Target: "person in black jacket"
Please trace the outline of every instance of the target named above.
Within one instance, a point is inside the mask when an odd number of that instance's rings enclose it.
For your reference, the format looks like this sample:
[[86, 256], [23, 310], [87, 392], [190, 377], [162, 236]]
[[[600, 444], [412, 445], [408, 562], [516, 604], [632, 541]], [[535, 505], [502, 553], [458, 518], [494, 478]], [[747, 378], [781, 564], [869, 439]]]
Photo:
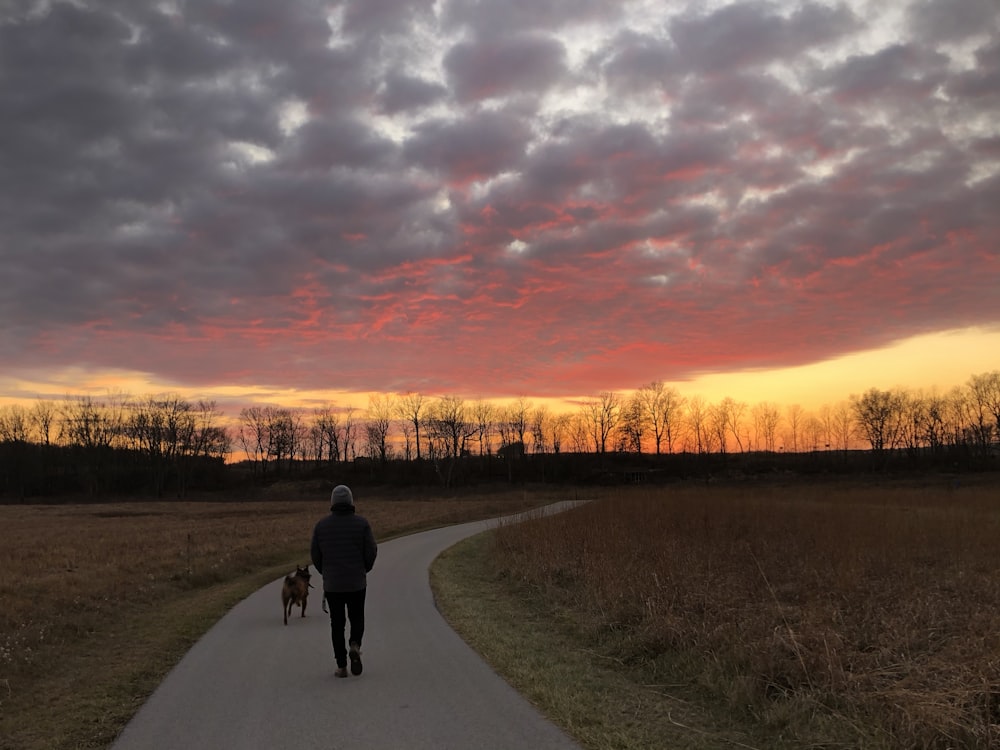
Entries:
[[[363, 516], [356, 514], [351, 489], [344, 485], [334, 487], [331, 498], [331, 513], [319, 521], [314, 528], [311, 545], [311, 556], [314, 567], [323, 575], [324, 596], [329, 606], [333, 649], [337, 666], [336, 677], [347, 677], [347, 662], [349, 656], [352, 675], [362, 674], [361, 646], [365, 625], [364, 611], [367, 582], [366, 574], [372, 570], [377, 554], [377, 547], [370, 524]], [[348, 620], [350, 624], [349, 649], [345, 646], [345, 627]]]

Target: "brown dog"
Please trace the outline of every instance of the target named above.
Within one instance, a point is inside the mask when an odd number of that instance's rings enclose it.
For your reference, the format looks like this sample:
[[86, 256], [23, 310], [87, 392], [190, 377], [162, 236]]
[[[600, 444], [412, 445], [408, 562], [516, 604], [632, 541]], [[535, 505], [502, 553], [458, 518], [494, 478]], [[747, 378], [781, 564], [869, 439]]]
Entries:
[[308, 564], [303, 568], [297, 566], [296, 572], [285, 577], [282, 589], [282, 597], [284, 621], [285, 626], [293, 606], [297, 604], [301, 607], [301, 617], [305, 616], [308, 594], [308, 590], [311, 586], [310, 581], [311, 576]]

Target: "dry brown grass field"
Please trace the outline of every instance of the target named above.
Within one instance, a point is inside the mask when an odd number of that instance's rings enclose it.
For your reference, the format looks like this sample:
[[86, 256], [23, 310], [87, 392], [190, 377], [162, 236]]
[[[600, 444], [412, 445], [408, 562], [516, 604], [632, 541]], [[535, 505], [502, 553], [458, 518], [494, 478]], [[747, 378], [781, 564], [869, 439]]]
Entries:
[[638, 668], [648, 682], [696, 685], [748, 722], [797, 747], [990, 748], [1000, 747], [1000, 481], [988, 477], [903, 482], [671, 487], [662, 489], [610, 490], [604, 499], [558, 515], [498, 529], [492, 559], [499, 576], [573, 612], [596, 653], [609, 655], [627, 669]]
[[[302, 485], [271, 488], [261, 500], [220, 502], [137, 502], [106, 504], [0, 506], [0, 749], [105, 748], [183, 652], [224, 612], [255, 589], [308, 561], [308, 545], [313, 524], [327, 511], [329, 488], [318, 487], [304, 500]], [[420, 501], [373, 495], [361, 490], [356, 493], [358, 507], [369, 519], [379, 539], [434, 526], [500, 515], [558, 499], [523, 491], [445, 498], [428, 495]]]

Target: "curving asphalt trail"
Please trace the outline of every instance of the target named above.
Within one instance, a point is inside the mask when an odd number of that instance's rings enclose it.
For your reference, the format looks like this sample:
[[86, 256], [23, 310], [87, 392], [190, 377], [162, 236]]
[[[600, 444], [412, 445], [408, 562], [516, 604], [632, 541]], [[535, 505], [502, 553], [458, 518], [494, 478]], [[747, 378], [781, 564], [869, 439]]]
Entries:
[[[124, 729], [111, 750], [273, 750], [280, 748], [339, 750], [455, 750], [529, 748], [540, 750], [576, 750], [580, 747], [499, 677], [445, 622], [434, 605], [428, 574], [430, 564], [444, 550], [463, 539], [495, 525], [495, 520], [451, 526], [380, 543], [377, 563], [369, 576], [363, 676], [335, 679], [328, 617], [321, 609], [320, 582], [310, 598], [305, 619], [296, 606], [286, 628], [282, 623], [279, 578], [234, 607], [188, 652]], [[565, 505], [550, 506], [549, 512], [562, 510]]]

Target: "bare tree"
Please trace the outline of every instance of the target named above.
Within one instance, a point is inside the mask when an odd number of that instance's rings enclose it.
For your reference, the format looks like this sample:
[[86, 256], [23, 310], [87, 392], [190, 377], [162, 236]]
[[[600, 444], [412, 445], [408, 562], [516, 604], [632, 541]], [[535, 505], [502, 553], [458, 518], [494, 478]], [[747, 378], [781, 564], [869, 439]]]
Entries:
[[581, 413], [593, 443], [595, 452], [602, 454], [607, 452], [608, 438], [618, 426], [621, 414], [621, 397], [615, 392], [603, 392], [596, 398], [585, 401], [581, 406]]
[[19, 444], [26, 444], [30, 442], [30, 428], [31, 424], [29, 412], [18, 403], [6, 406], [0, 406], [0, 442]]
[[620, 449], [624, 452], [641, 453], [646, 426], [648, 422], [645, 414], [643, 401], [637, 392], [626, 400], [621, 411], [619, 424], [620, 438]]
[[377, 462], [381, 464], [386, 464], [391, 456], [391, 449], [387, 442], [384, 434], [378, 422], [366, 421], [363, 425], [364, 442], [363, 447], [365, 456], [373, 462]]
[[777, 429], [780, 422], [780, 412], [777, 405], [769, 402], [760, 402], [752, 408], [751, 412], [757, 449], [772, 452], [776, 450]]
[[974, 409], [968, 388], [955, 386], [948, 393], [946, 399], [946, 409], [945, 427], [948, 437], [948, 443], [954, 446], [963, 445], [970, 441], [975, 443], [977, 439], [973, 425], [976, 419], [974, 415]]
[[[504, 406], [497, 409], [495, 428], [500, 441], [500, 451], [509, 459], [513, 447], [517, 440], [517, 429], [516, 425], [517, 419], [513, 414], [510, 406]], [[523, 442], [520, 447], [523, 452]]]
[[910, 455], [915, 455], [925, 446], [929, 420], [928, 402], [922, 393], [915, 393], [907, 391], [900, 391], [901, 402], [900, 429], [900, 445], [905, 448]]
[[235, 436], [237, 444], [250, 464], [252, 473], [256, 475], [264, 457], [264, 436], [262, 422], [258, 417], [259, 407], [254, 406], [241, 409], [239, 416], [239, 424]]
[[282, 461], [287, 462], [289, 470], [291, 460], [294, 455], [295, 442], [294, 423], [291, 410], [274, 406], [265, 406], [264, 411], [266, 423], [267, 449], [268, 458], [273, 460], [276, 474], [280, 474], [282, 469]]
[[532, 452], [537, 454], [548, 452], [548, 447], [547, 438], [551, 416], [548, 407], [544, 406], [540, 406], [530, 411], [530, 433], [532, 437]]
[[506, 412], [508, 421], [516, 443], [520, 443], [524, 450], [527, 450], [526, 438], [529, 432], [530, 416], [532, 407], [531, 402], [522, 396], [516, 399], [513, 403], [509, 405]]
[[874, 452], [879, 454], [896, 447], [901, 431], [900, 419], [902, 412], [902, 396], [897, 392], [872, 388], [860, 396], [851, 395], [851, 402], [856, 422], [861, 433], [865, 436]]
[[1000, 435], [1000, 370], [970, 376], [967, 384], [974, 420], [973, 428], [978, 449], [985, 455], [989, 454], [996, 435]]
[[291, 470], [294, 470], [296, 460], [304, 462], [306, 458], [306, 444], [307, 428], [303, 411], [299, 408], [288, 409], [289, 441], [289, 465]]
[[231, 448], [231, 441], [228, 431], [216, 422], [224, 416], [214, 400], [206, 400], [202, 399], [194, 406], [195, 425], [194, 442], [189, 451], [189, 455], [200, 456], [208, 458], [224, 459], [229, 455]]
[[409, 392], [399, 397], [397, 404], [397, 412], [399, 416], [413, 426], [413, 432], [415, 436], [416, 452], [416, 457], [419, 462], [421, 458], [420, 436], [422, 420], [427, 406], [427, 401], [421, 393]]
[[468, 417], [468, 408], [464, 400], [460, 396], [450, 395], [441, 397], [434, 403], [430, 413], [428, 422], [433, 426], [432, 434], [435, 439], [442, 448], [438, 454], [459, 458], [465, 450], [468, 439], [475, 434], [475, 429]]
[[433, 454], [435, 469], [446, 487], [451, 487], [454, 477], [454, 471], [459, 459], [466, 451], [467, 442], [476, 432], [476, 426], [470, 421], [468, 407], [461, 397], [452, 395], [441, 397], [432, 405], [427, 422], [428, 433], [433, 442], [434, 449]]
[[332, 405], [326, 405], [313, 411], [313, 429], [316, 433], [318, 442], [317, 457], [320, 462], [325, 460], [329, 463], [335, 463], [341, 459], [341, 425], [339, 416]]
[[138, 451], [145, 459], [156, 497], [162, 497], [170, 471], [179, 474], [181, 465], [194, 441], [195, 420], [190, 403], [173, 394], [158, 396], [149, 396], [142, 400], [131, 402], [126, 429]]
[[986, 383], [984, 390], [984, 402], [986, 406], [992, 414], [994, 419], [994, 434], [1000, 437], [1000, 370], [995, 370], [990, 372], [981, 374], [979, 378], [983, 379]]
[[34, 404], [29, 416], [34, 433], [43, 447], [40, 460], [40, 473], [43, 485], [50, 485], [50, 463], [52, 458], [49, 449], [54, 438], [53, 432], [56, 428], [58, 414], [55, 403], [50, 400], [39, 400]]
[[30, 413], [30, 417], [32, 424], [41, 444], [47, 447], [51, 444], [52, 435], [52, 431], [55, 425], [57, 417], [57, 410], [55, 404], [49, 400], [40, 400], [35, 403]]
[[700, 454], [706, 452], [709, 448], [709, 408], [704, 398], [700, 394], [689, 398], [687, 406], [687, 425], [694, 443], [695, 452]]
[[850, 403], [846, 401], [840, 401], [832, 408], [832, 430], [831, 445], [836, 445], [838, 448], [846, 453], [850, 448], [853, 439], [854, 431], [854, 427], [852, 413]]
[[384, 465], [388, 459], [388, 435], [391, 427], [394, 409], [391, 400], [387, 397], [375, 394], [369, 397], [367, 413], [367, 426], [366, 431], [370, 444], [373, 440], [374, 456]]
[[62, 408], [62, 431], [70, 445], [79, 447], [89, 492], [96, 495], [103, 489], [112, 460], [113, 449], [124, 445], [125, 433], [125, 413], [129, 399], [127, 395], [119, 393], [110, 393], [104, 401], [96, 401], [89, 395], [66, 399]]
[[720, 403], [707, 406], [708, 417], [707, 444], [706, 450], [710, 452], [716, 450], [723, 454], [727, 453], [727, 441], [729, 417], [728, 412], [728, 402], [724, 399]]
[[480, 456], [489, 456], [492, 451], [492, 436], [495, 430], [498, 411], [494, 404], [479, 398], [471, 407], [471, 416], [476, 428], [476, 435], [478, 443]]
[[940, 452], [946, 443], [948, 433], [947, 424], [948, 405], [946, 397], [933, 390], [926, 395], [927, 418], [925, 442], [933, 453]]
[[588, 426], [589, 419], [581, 406], [581, 411], [568, 416], [567, 432], [569, 436], [571, 446], [574, 453], [586, 453], [590, 448], [590, 434]]
[[834, 442], [834, 409], [828, 404], [824, 403], [818, 410], [816, 418], [819, 423], [820, 436], [817, 441], [818, 446], [830, 449]]
[[605, 453], [608, 438], [617, 428], [621, 419], [622, 405], [622, 400], [618, 393], [605, 391], [599, 394], [598, 401], [599, 406], [598, 421], [598, 429], [600, 437], [600, 452]]
[[746, 403], [736, 401], [729, 397], [723, 398], [723, 411], [725, 415], [726, 426], [729, 432], [733, 437], [740, 452], [745, 452], [746, 449], [744, 439], [741, 434], [744, 428], [744, 418], [746, 413], [747, 407]]
[[413, 459], [414, 449], [413, 441], [414, 439], [414, 427], [408, 420], [401, 420], [399, 426], [400, 432], [403, 439], [403, 459], [408, 462]]
[[273, 461], [276, 473], [281, 471], [281, 461], [292, 455], [295, 443], [294, 422], [290, 410], [269, 405], [246, 407], [240, 411], [240, 425], [237, 435], [237, 441], [250, 461], [255, 474], [259, 472], [262, 477], [266, 476]]
[[27, 493], [27, 481], [26, 454], [29, 450], [30, 432], [30, 416], [27, 410], [17, 404], [6, 406], [0, 406], [0, 444], [6, 444], [5, 457], [11, 458], [9, 462], [0, 460], [0, 477], [4, 478], [4, 483], [14, 487], [20, 500], [25, 500]]
[[344, 412], [344, 420], [340, 432], [340, 441], [342, 449], [342, 460], [346, 462], [353, 459], [356, 454], [355, 446], [357, 438], [358, 425], [355, 419], [355, 409], [352, 407], [347, 407]]
[[653, 432], [655, 452], [659, 456], [665, 441], [668, 454], [673, 452], [673, 444], [683, 419], [684, 400], [674, 387], [665, 385], [662, 381], [657, 380], [640, 387], [636, 393], [648, 424]]
[[789, 449], [793, 452], [799, 452], [799, 440], [803, 427], [806, 415], [802, 406], [798, 404], [792, 404], [786, 407], [786, 423], [788, 427], [787, 442]]
[[558, 454], [561, 452], [564, 441], [569, 433], [571, 418], [568, 414], [562, 413], [558, 413], [551, 421], [551, 443], [554, 453]]
[[804, 419], [802, 427], [805, 440], [805, 444], [810, 451], [816, 452], [824, 442], [824, 430], [822, 420], [818, 417], [812, 414], [807, 413]]

